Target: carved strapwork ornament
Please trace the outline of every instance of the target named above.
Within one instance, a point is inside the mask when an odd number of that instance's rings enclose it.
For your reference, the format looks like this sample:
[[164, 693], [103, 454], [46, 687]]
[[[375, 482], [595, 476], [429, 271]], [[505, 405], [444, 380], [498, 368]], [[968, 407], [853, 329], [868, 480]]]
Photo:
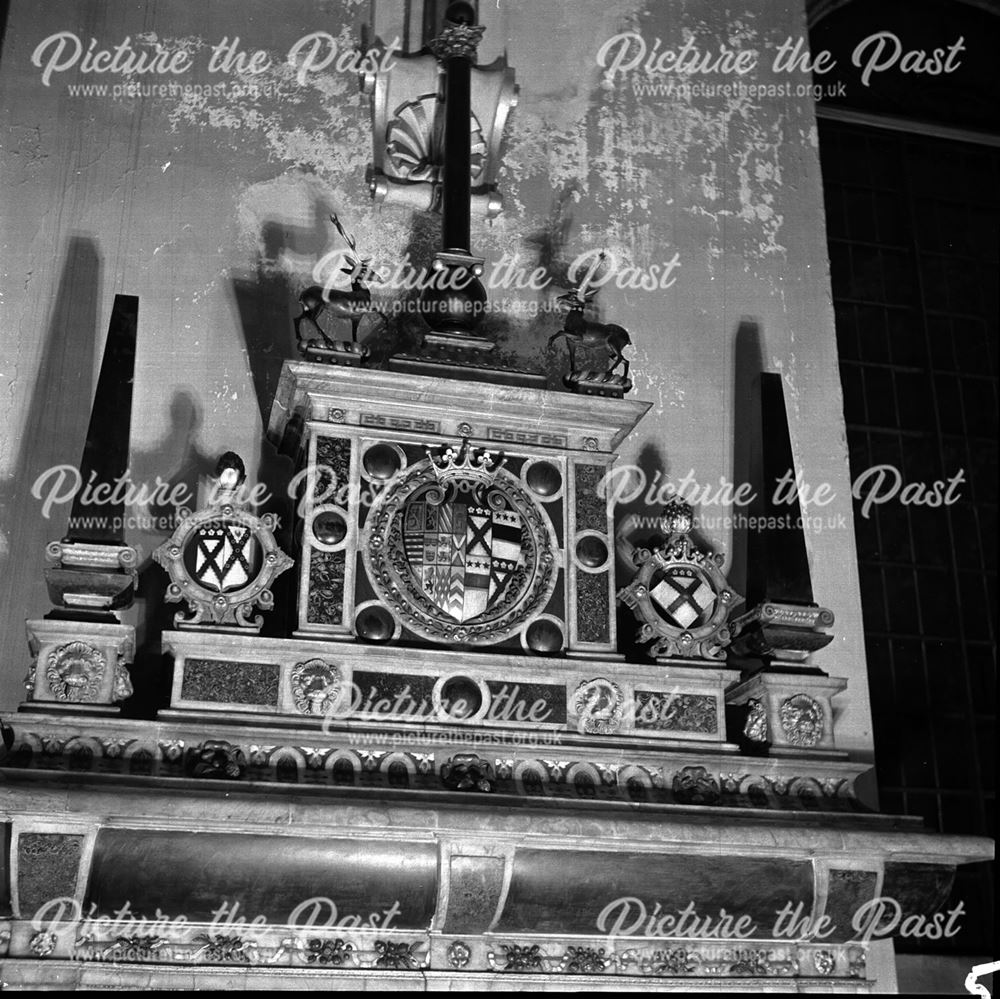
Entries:
[[743, 600], [729, 584], [721, 570], [725, 556], [699, 549], [688, 536], [694, 525], [691, 505], [675, 497], [666, 506], [660, 522], [667, 541], [652, 550], [644, 548], [632, 549], [632, 557], [638, 568], [634, 579], [618, 592], [618, 600], [632, 610], [640, 625], [637, 637], [641, 644], [651, 643], [647, 652], [656, 659], [678, 658], [717, 661], [724, 659], [730, 635], [726, 622], [731, 610]]
[[495, 644], [523, 631], [544, 609], [556, 587], [558, 546], [551, 520], [516, 477], [505, 470], [489, 451], [477, 449], [465, 442], [410, 466], [376, 501], [367, 520], [362, 540], [365, 568], [382, 605], [404, 627], [434, 643], [480, 645]]
[[220, 458], [218, 471], [219, 480], [209, 505], [184, 519], [169, 539], [153, 552], [153, 557], [166, 571], [170, 579], [165, 598], [171, 602], [186, 601], [191, 611], [189, 617], [179, 610], [175, 617], [175, 627], [259, 631], [262, 625], [261, 615], [251, 617], [256, 607], [266, 611], [273, 606], [272, 582], [294, 563], [279, 547], [272, 532], [276, 522], [272, 514], [253, 515], [238, 494], [245, 475], [242, 461], [231, 451]]

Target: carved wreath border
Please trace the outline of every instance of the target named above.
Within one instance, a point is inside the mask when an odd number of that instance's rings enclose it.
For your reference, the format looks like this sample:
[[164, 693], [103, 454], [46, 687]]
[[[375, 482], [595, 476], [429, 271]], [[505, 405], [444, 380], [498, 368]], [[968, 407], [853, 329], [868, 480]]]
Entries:
[[468, 478], [461, 470], [443, 471], [429, 458], [412, 465], [394, 486], [375, 500], [362, 534], [362, 548], [364, 564], [375, 592], [413, 632], [429, 640], [473, 644], [494, 644], [515, 634], [536, 614], [546, 606], [556, 588], [558, 569], [554, 553], [558, 547], [554, 530], [547, 516], [521, 487], [519, 480], [503, 469], [498, 469], [491, 486], [503, 495], [522, 517], [533, 545], [529, 583], [519, 590], [511, 608], [480, 623], [458, 623], [446, 615], [414, 585], [408, 562], [397, 564], [398, 517], [407, 500], [421, 487]]

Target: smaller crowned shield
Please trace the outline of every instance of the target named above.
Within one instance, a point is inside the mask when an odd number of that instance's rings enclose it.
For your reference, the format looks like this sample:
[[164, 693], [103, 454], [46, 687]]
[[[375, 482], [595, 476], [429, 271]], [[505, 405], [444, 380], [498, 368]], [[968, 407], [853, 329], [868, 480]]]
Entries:
[[650, 594], [658, 610], [671, 623], [678, 627], [686, 629], [700, 625], [711, 616], [716, 603], [716, 592], [696, 568], [681, 565], [672, 567], [661, 574], [659, 580], [650, 590]]

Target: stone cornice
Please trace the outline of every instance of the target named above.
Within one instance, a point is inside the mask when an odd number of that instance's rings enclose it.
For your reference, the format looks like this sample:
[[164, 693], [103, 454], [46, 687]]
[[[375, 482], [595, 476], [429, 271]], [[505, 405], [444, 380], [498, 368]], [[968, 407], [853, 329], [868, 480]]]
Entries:
[[299, 362], [285, 362], [271, 413], [267, 435], [274, 441], [280, 440], [289, 417], [296, 413], [309, 422], [365, 426], [365, 414], [376, 414], [381, 418], [411, 421], [423, 418], [439, 426], [438, 436], [462, 437], [458, 424], [471, 424], [470, 440], [494, 441], [499, 450], [505, 440], [497, 434], [505, 430], [517, 434], [547, 434], [564, 438], [569, 449], [613, 452], [650, 408], [652, 403], [595, 397], [478, 382], [445, 379], [380, 370], [345, 368]]

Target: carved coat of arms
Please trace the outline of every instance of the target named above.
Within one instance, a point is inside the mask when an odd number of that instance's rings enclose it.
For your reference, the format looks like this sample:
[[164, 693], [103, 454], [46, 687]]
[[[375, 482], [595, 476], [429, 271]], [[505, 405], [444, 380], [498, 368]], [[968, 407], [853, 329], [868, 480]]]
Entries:
[[722, 557], [698, 548], [688, 536], [694, 524], [691, 506], [678, 497], [668, 503], [661, 521], [667, 539], [654, 549], [637, 549], [628, 542], [626, 524], [619, 539], [623, 544], [623, 554], [630, 553], [638, 569], [633, 580], [618, 592], [619, 601], [632, 609], [640, 625], [637, 637], [640, 643], [651, 643], [648, 651], [653, 657], [722, 660], [730, 640], [727, 619], [732, 608], [743, 600], [728, 583], [720, 568]]
[[503, 595], [515, 569], [523, 565], [522, 542], [523, 521], [519, 513], [509, 507], [497, 509], [478, 503], [475, 489], [458, 492], [455, 501], [436, 504], [429, 499], [417, 499], [406, 504], [403, 511], [403, 540], [408, 561], [423, 590], [436, 606], [459, 622], [473, 620], [481, 615]]
[[374, 507], [366, 528], [365, 557], [370, 579], [385, 604], [409, 629], [431, 640], [474, 644], [499, 641], [515, 633], [543, 608], [556, 584], [554, 533], [550, 523], [515, 477], [506, 473], [487, 450], [478, 453], [466, 445], [413, 465]]
[[192, 550], [194, 561], [191, 574], [194, 580], [208, 589], [223, 592], [239, 589], [247, 584], [256, 576], [259, 569], [259, 547], [249, 527], [241, 524], [222, 522], [204, 526], [198, 530]]

